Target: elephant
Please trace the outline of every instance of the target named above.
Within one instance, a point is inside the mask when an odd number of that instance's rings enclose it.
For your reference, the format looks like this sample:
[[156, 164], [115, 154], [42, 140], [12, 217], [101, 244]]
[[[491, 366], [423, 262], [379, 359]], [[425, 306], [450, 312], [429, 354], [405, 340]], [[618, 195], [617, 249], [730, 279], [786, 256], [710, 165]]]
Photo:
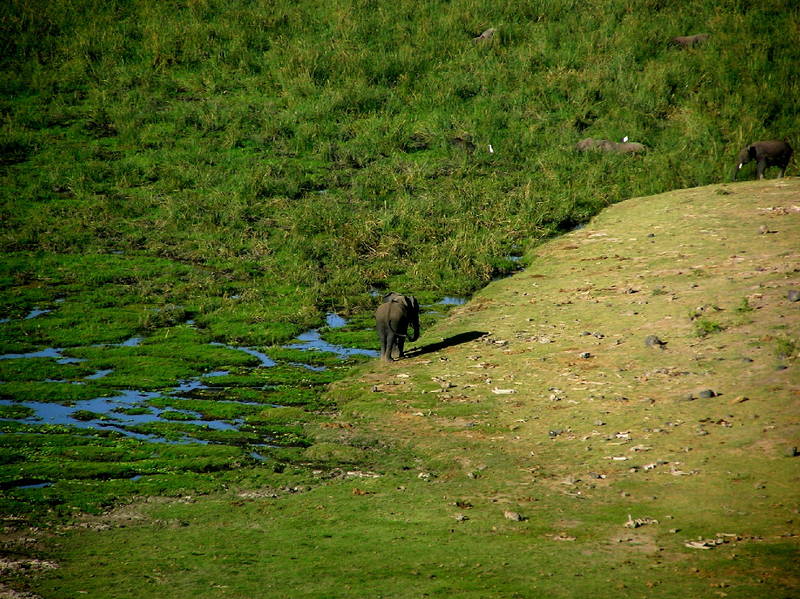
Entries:
[[739, 153], [733, 173], [733, 180], [735, 181], [739, 170], [746, 164], [754, 160], [757, 162], [757, 175], [758, 179], [763, 179], [765, 168], [772, 166], [777, 166], [781, 169], [779, 177], [783, 177], [789, 162], [793, 154], [793, 150], [787, 141], [770, 140], [768, 141], [758, 141], [751, 144], [746, 147]]
[[[391, 291], [383, 297], [383, 303], [376, 309], [376, 327], [381, 344], [381, 351], [380, 356], [383, 361], [392, 361], [394, 350], [397, 347], [399, 359], [404, 357], [404, 344], [407, 337], [409, 341], [416, 341], [419, 337], [420, 327], [419, 320], [420, 306], [418, 300], [412, 296], [402, 295]], [[413, 335], [408, 335], [408, 328], [410, 324], [413, 330]]]
[[607, 152], [625, 153], [636, 154], [646, 151], [645, 145], [634, 142], [626, 142], [620, 143], [602, 139], [587, 138], [576, 143], [575, 149], [579, 151], [584, 151], [597, 150]]
[[481, 33], [481, 34], [473, 38], [473, 42], [476, 43], [492, 39], [496, 31], [496, 28], [489, 28]]
[[675, 37], [670, 40], [673, 45], [683, 48], [688, 48], [706, 41], [710, 36], [710, 34], [705, 33], [701, 34], [697, 34], [688, 36], [681, 36]]

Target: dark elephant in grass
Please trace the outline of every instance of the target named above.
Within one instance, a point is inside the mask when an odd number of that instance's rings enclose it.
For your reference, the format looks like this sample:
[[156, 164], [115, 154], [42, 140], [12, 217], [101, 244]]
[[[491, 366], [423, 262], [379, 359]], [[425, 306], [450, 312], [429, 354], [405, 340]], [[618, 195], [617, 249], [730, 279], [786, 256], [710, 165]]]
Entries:
[[579, 151], [591, 151], [593, 150], [607, 152], [612, 152], [626, 154], [636, 154], [644, 152], [646, 149], [644, 145], [634, 142], [627, 142], [627, 137], [625, 142], [620, 143], [602, 139], [587, 138], [580, 141], [576, 144], [575, 149]]
[[776, 166], [781, 169], [779, 177], [783, 177], [793, 153], [791, 146], [785, 141], [773, 140], [755, 142], [747, 146], [739, 153], [733, 173], [734, 182], [739, 171], [743, 165], [755, 160], [757, 163], [757, 179], [763, 179], [765, 168], [772, 166]]
[[[381, 343], [381, 359], [385, 361], [394, 360], [393, 355], [396, 347], [399, 359], [404, 357], [404, 344], [407, 337], [409, 341], [416, 341], [419, 336], [420, 328], [419, 321], [420, 305], [416, 298], [391, 292], [384, 296], [383, 302], [376, 311], [376, 327]], [[413, 335], [408, 334], [409, 324], [413, 331]]]
[[690, 48], [698, 44], [705, 42], [711, 35], [703, 32], [702, 34], [698, 34], [686, 36], [681, 36], [675, 37], [670, 40], [673, 45], [683, 48]]

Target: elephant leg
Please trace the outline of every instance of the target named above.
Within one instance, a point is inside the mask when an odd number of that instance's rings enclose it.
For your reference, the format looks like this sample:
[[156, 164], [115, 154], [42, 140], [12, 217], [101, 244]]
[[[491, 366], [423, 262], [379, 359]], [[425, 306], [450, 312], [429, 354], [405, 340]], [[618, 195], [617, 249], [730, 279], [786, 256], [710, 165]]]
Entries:
[[394, 335], [389, 331], [385, 330], [381, 332], [381, 347], [380, 356], [381, 360], [386, 361], [391, 360], [392, 345], [394, 341]]
[[782, 166], [778, 178], [783, 178], [785, 174], [787, 167], [788, 166]]
[[404, 356], [404, 347], [405, 339], [402, 335], [397, 338], [397, 345], [399, 353], [399, 358], [403, 358]]
[[757, 178], [760, 180], [764, 178], [764, 173], [766, 166], [766, 162], [763, 160], [759, 160], [757, 164]]
[[395, 347], [397, 342], [397, 338], [395, 334], [391, 331], [387, 333], [386, 354], [386, 360], [389, 361], [395, 360], [393, 356]]

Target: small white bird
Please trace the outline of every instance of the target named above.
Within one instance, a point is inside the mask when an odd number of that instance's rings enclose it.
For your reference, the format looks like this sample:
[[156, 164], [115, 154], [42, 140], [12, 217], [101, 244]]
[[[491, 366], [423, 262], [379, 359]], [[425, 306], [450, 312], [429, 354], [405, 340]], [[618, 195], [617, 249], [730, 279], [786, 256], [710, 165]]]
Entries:
[[489, 153], [494, 153], [494, 152], [493, 148], [491, 144], [488, 145]]
[[629, 136], [625, 136], [622, 140], [623, 142], [627, 142], [629, 138], [627, 137]]

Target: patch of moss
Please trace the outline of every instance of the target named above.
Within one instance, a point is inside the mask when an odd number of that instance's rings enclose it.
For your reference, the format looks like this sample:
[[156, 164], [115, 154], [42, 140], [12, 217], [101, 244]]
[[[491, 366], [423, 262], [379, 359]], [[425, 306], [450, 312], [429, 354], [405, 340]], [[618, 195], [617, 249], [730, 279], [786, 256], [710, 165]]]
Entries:
[[113, 391], [101, 387], [93, 381], [85, 384], [72, 384], [68, 382], [15, 382], [0, 384], [0, 398], [9, 399], [22, 402], [36, 402], [59, 403], [66, 405], [70, 405], [77, 401], [86, 400], [113, 395]]
[[7, 419], [24, 419], [33, 417], [36, 411], [29, 407], [22, 405], [0, 405], [0, 418]]
[[[187, 399], [172, 397], [159, 397], [148, 401], [148, 404], [160, 408], [170, 407], [176, 409], [187, 410], [201, 414], [203, 419], [212, 420], [234, 420], [256, 412], [262, 408], [254, 405], [248, 405], [230, 401], [222, 401], [198, 399]], [[163, 411], [160, 417], [167, 418]], [[196, 419], [193, 417], [184, 419]]]
[[47, 379], [76, 380], [92, 374], [93, 370], [85, 365], [72, 363], [60, 364], [57, 358], [21, 358], [0, 360], [0, 381], [37, 381], [42, 382]]

